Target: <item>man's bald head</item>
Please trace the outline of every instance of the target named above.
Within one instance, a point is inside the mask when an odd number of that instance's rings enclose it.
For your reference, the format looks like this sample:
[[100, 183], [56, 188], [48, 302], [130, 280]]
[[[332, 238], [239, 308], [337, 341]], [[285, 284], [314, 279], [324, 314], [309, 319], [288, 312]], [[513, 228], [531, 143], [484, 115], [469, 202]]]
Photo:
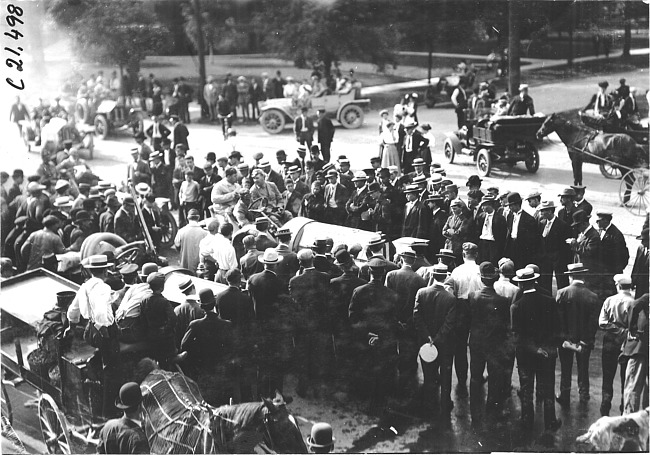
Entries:
[[220, 223], [216, 220], [212, 220], [208, 225], [208, 229], [209, 233], [214, 235], [215, 234], [219, 232]]

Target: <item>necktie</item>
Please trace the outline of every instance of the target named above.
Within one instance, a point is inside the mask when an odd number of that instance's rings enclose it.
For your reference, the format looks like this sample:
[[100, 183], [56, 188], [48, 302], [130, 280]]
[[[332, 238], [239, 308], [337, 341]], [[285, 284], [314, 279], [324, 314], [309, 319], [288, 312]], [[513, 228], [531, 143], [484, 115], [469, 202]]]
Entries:
[[552, 224], [552, 222], [551, 221], [547, 221], [545, 225], [543, 233], [543, 236], [545, 239], [548, 235], [550, 231]]

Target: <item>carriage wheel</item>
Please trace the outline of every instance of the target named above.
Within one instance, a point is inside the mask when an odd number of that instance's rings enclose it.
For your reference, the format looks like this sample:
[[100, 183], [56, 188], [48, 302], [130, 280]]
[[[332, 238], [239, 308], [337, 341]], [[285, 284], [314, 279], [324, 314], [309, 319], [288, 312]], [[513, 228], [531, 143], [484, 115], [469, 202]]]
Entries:
[[174, 217], [172, 213], [168, 212], [164, 212], [161, 217], [160, 225], [162, 229], [161, 232], [161, 245], [165, 247], [170, 247], [173, 245], [176, 235], [178, 231], [178, 226]]
[[614, 165], [610, 163], [600, 163], [599, 168], [601, 173], [605, 178], [610, 179], [622, 179], [623, 173], [619, 167]]
[[650, 170], [641, 168], [637, 168], [629, 171], [623, 177], [620, 186], [619, 196], [624, 207], [636, 216], [646, 216], [647, 210], [650, 205]]
[[8, 394], [4, 381], [1, 384], [1, 405], [2, 427], [2, 431], [4, 432], [6, 423], [12, 426], [13, 422], [13, 415], [11, 403]]
[[539, 153], [536, 147], [530, 144], [529, 145], [529, 154], [525, 162], [526, 169], [531, 173], [537, 173], [540, 164]]
[[489, 177], [491, 170], [492, 165], [492, 161], [490, 153], [487, 149], [481, 149], [478, 153], [476, 159], [476, 163], [478, 174], [483, 177]]
[[38, 414], [43, 438], [49, 454], [67, 454], [76, 453], [73, 446], [70, 432], [65, 418], [52, 397], [44, 393], [39, 400], [38, 407]]
[[450, 140], [448, 139], [447, 139], [444, 144], [444, 155], [450, 164], [453, 164], [455, 157], [455, 150]]

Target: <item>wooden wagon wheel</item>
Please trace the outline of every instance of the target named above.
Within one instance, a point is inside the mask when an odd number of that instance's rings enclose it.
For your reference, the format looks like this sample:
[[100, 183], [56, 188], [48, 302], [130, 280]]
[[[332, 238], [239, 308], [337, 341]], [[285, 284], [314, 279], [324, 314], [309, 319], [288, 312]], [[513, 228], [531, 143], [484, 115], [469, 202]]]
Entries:
[[11, 403], [8, 394], [4, 380], [3, 380], [1, 384], [1, 404], [2, 426], [2, 430], [5, 431], [5, 418], [8, 425], [13, 425], [13, 415]]
[[625, 173], [621, 181], [619, 195], [622, 205], [630, 212], [637, 216], [646, 216], [647, 210], [650, 205], [650, 171], [646, 168], [636, 168]]
[[610, 179], [620, 179], [623, 175], [623, 171], [619, 167], [615, 165], [610, 162], [604, 162], [599, 164], [599, 169], [601, 173], [605, 178]]
[[65, 418], [53, 398], [49, 395], [45, 393], [39, 398], [38, 409], [38, 414], [43, 438], [49, 454], [70, 454], [75, 453], [72, 443], [71, 434]]

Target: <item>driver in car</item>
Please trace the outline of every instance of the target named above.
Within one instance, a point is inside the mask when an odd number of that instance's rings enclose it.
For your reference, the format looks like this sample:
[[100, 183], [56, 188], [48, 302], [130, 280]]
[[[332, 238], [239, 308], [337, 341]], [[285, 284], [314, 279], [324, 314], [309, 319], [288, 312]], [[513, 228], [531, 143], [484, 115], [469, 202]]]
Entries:
[[67, 123], [63, 126], [61, 128], [58, 133], [58, 142], [59, 150], [63, 149], [64, 142], [68, 140], [72, 141], [73, 144], [78, 144], [82, 142], [82, 136], [76, 127], [75, 122], [74, 116], [70, 115], [71, 116], [65, 116]]
[[282, 195], [277, 187], [274, 183], [265, 181], [266, 174], [260, 169], [255, 169], [252, 174], [254, 184], [251, 188], [251, 198], [254, 202], [262, 198], [266, 200], [266, 206], [263, 207], [265, 212], [269, 213], [273, 213], [272, 219], [279, 221], [280, 225], [292, 218], [291, 214], [282, 208], [283, 206], [283, 200]]

